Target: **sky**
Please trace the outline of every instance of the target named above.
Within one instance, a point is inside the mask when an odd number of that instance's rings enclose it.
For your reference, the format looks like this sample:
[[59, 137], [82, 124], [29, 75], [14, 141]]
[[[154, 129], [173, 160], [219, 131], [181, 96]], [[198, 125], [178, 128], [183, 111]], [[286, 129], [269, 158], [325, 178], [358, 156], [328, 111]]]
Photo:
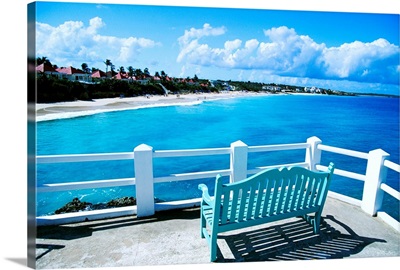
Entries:
[[369, 13], [254, 9], [254, 8], [207, 7], [125, 4], [54, 2], [37, 2], [35, 23], [29, 26], [36, 35], [36, 57], [45, 57], [58, 66], [72, 66], [80, 68], [82, 63], [106, 71], [104, 60], [109, 59], [114, 65], [116, 70], [130, 66], [143, 70], [147, 67], [152, 75], [162, 71], [172, 77], [198, 77], [203, 79], [262, 82], [303, 86], [315, 86], [327, 89], [355, 92], [369, 92], [389, 94], [399, 94], [400, 55], [399, 44], [399, 14], [377, 14]]

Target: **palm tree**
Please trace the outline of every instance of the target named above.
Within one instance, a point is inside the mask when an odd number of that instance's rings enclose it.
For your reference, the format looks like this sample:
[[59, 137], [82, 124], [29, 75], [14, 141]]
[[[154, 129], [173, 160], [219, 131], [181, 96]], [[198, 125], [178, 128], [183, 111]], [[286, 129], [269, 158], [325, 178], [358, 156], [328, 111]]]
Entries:
[[125, 68], [122, 66], [117, 70], [121, 73], [125, 73]]
[[167, 75], [164, 71], [163, 69], [161, 72], [161, 78], [164, 83], [166, 80]]
[[111, 64], [111, 76], [114, 76], [116, 74], [114, 70], [115, 70], [115, 65]]
[[140, 69], [135, 69], [134, 74], [135, 72], [135, 76], [138, 78], [141, 78], [143, 75], [143, 71]]
[[145, 76], [148, 77], [150, 76], [150, 73], [148, 68], [146, 67], [143, 72], [144, 72]]
[[127, 67], [129, 77], [132, 81], [133, 83], [133, 76], [135, 71], [133, 67], [132, 66], [128, 66], [130, 67]]
[[104, 63], [106, 66], [106, 73], [108, 76], [108, 67], [111, 66], [112, 66], [111, 60], [107, 59], [106, 60]]

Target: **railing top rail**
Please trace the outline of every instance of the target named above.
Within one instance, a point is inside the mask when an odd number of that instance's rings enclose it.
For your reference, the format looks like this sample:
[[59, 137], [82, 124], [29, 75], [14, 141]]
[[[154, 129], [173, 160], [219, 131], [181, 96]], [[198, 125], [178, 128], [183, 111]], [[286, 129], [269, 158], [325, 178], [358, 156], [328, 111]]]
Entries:
[[[72, 154], [50, 155], [37, 156], [36, 160], [38, 164], [54, 163], [75, 162], [105, 161], [114, 160], [121, 160], [134, 159], [134, 152], [122, 152], [120, 153], [105, 153], [83, 154]], [[231, 148], [227, 147], [223, 148], [215, 148], [193, 149], [169, 150], [157, 150], [153, 152], [153, 157], [157, 158], [170, 157], [200, 156], [230, 154]], [[309, 143], [296, 143], [294, 144], [282, 144], [272, 145], [248, 146], [249, 152], [264, 152], [271, 151], [292, 150], [309, 148]]]
[[308, 143], [294, 143], [292, 144], [283, 144], [269, 145], [253, 146], [248, 146], [249, 152], [257, 152], [276, 151], [289, 150], [306, 149], [310, 147], [310, 144]]
[[172, 150], [158, 150], [154, 151], [153, 156], [153, 157], [157, 158], [168, 157], [177, 157], [194, 156], [215, 155], [231, 154], [230, 153], [230, 148], [206, 148], [204, 149], [192, 149]]
[[391, 187], [384, 183], [383, 182], [380, 186], [381, 189], [390, 195], [394, 198], [400, 201], [400, 192]]
[[318, 149], [330, 152], [344, 155], [359, 158], [364, 159], [368, 159], [369, 155], [369, 154], [364, 152], [346, 149], [344, 148], [335, 147], [321, 144], [318, 144]]
[[384, 162], [384, 166], [393, 170], [399, 173], [400, 173], [400, 164], [398, 164], [389, 160], [385, 160]]
[[79, 154], [57, 155], [45, 155], [36, 157], [36, 162], [39, 164], [53, 163], [74, 162], [84, 162], [99, 161], [122, 160], [134, 159], [134, 152], [123, 152], [119, 153], [108, 153], [86, 154]]

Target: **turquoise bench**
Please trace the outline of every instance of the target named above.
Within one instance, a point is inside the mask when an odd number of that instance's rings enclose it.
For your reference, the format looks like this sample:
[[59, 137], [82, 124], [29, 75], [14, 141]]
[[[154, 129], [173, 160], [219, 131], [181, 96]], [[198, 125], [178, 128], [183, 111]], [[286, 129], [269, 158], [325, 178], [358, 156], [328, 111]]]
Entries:
[[210, 249], [210, 261], [215, 261], [217, 257], [217, 237], [219, 233], [240, 229], [294, 217], [302, 217], [313, 226], [313, 230], [316, 235], [319, 231], [321, 216], [335, 165], [330, 163], [327, 172], [314, 172], [301, 167], [296, 167], [265, 170], [238, 182], [223, 184], [221, 174], [216, 177], [214, 198], [210, 196], [206, 185], [201, 184], [197, 187], [202, 191], [201, 214], [201, 237], [206, 239]]

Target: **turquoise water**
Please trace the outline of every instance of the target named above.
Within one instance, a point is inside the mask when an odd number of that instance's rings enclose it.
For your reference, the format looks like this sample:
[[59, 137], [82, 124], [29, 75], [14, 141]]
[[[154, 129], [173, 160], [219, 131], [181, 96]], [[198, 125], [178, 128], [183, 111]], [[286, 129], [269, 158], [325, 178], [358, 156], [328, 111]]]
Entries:
[[[232, 142], [240, 140], [250, 146], [305, 142], [310, 136], [318, 136], [324, 144], [365, 152], [380, 148], [391, 154], [390, 159], [399, 164], [399, 99], [380, 97], [350, 97], [307, 95], [274, 95], [209, 101], [190, 106], [175, 106], [101, 113], [93, 115], [74, 118], [37, 122], [37, 155], [119, 152], [129, 152], [142, 143], [152, 146], [154, 150], [158, 150], [229, 147]], [[37, 184], [48, 183], [121, 178], [134, 177], [134, 161], [113, 161], [57, 164], [39, 164], [37, 168]], [[50, 214], [75, 197], [88, 202], [99, 203], [123, 196], [135, 196], [134, 187], [117, 187], [115, 188], [51, 193], [39, 193], [37, 199], [37, 209], [38, 215]], [[193, 172], [201, 170], [225, 169], [229, 167], [229, 156], [159, 159], [154, 160], [155, 176], [164, 176], [174, 173]], [[201, 196], [196, 186], [203, 181], [213, 190], [213, 179], [157, 184], [155, 188], [155, 196], [162, 200], [186, 199]], [[304, 161], [304, 151], [284, 151], [249, 155], [249, 168], [260, 166]], [[365, 174], [366, 161], [323, 152], [322, 161], [323, 165], [333, 161], [338, 168]], [[335, 176], [331, 190], [361, 199], [362, 182]], [[384, 207], [394, 218], [399, 216], [399, 203], [386, 197]], [[390, 186], [399, 189], [399, 180], [398, 173], [389, 174], [388, 181]]]

